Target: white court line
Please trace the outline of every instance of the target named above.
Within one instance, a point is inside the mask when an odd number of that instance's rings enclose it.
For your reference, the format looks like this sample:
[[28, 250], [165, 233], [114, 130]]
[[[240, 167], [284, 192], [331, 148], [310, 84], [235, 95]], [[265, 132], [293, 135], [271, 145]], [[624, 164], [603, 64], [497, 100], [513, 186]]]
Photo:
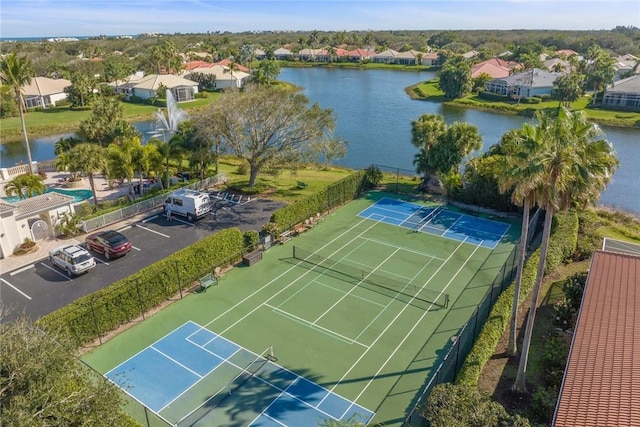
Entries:
[[[405, 336], [399, 344], [380, 367], [378, 371], [372, 377], [363, 389], [358, 395], [354, 401], [357, 401], [372, 383], [384, 368], [394, 356], [395, 354], [423, 320], [429, 311], [427, 309]], [[458, 269], [443, 289], [442, 293], [448, 288], [453, 281], [471, 259], [476, 252], [481, 246], [480, 244], [475, 247], [474, 251], [470, 254], [462, 265]], [[334, 389], [343, 380], [346, 374], [334, 385]], [[464, 242], [464, 240], [456, 249], [456, 251]], [[397, 318], [392, 321], [393, 324]], [[384, 332], [386, 332], [386, 328]]]
[[[331, 389], [332, 392], [338, 385], [344, 381], [349, 374], [360, 362], [367, 354], [372, 347], [382, 338], [391, 327], [410, 305], [406, 304], [396, 315], [383, 331], [378, 336], [362, 354], [336, 383]], [[420, 319], [414, 325], [406, 336], [389, 357], [378, 371], [372, 378], [359, 395], [354, 400], [354, 402], [358, 400], [371, 383], [396, 352], [401, 348], [401, 344], [407, 339], [412, 331], [417, 328], [420, 322], [429, 312], [433, 304], [426, 310], [425, 310]], [[431, 281], [464, 243], [463, 240], [449, 256], [445, 262], [439, 267], [425, 284], [425, 286]], [[445, 287], [441, 293], [447, 288]], [[414, 297], [410, 302], [416, 298]], [[448, 287], [450, 283], [446, 285]]]
[[445, 261], [446, 260], [430, 253], [424, 252], [404, 247], [397, 246], [388, 242], [376, 239], [364, 237], [360, 237], [360, 239], [382, 245], [389, 246], [395, 248], [399, 248], [407, 252], [427, 257], [441, 261]]
[[35, 265], [33, 264], [29, 264], [31, 265], [28, 265], [13, 271], [8, 275], [13, 276], [20, 273], [35, 267]]
[[172, 362], [190, 372], [196, 376], [201, 379], [204, 377], [200, 375], [200, 374], [192, 370], [192, 369], [176, 360], [162, 351], [158, 349], [153, 346], [148, 347], [153, 350]]
[[367, 277], [374, 273], [378, 269], [387, 261], [395, 255], [400, 249], [398, 248], [394, 251], [386, 258], [375, 268], [370, 271], [365, 278], [361, 280], [355, 285], [346, 293], [340, 298], [330, 307], [315, 320], [314, 319], [313, 324], [315, 324], [327, 314], [335, 307], [353, 291], [361, 286], [358, 285], [365, 281]]
[[[301, 263], [304, 261], [302, 261], [291, 267], [243, 299], [236, 304], [217, 316], [206, 324], [204, 326], [205, 328], [219, 319], [231, 312], [236, 310], [236, 308], [257, 294], [278, 281], [282, 277], [289, 273]], [[312, 271], [313, 270], [308, 270], [286, 286], [282, 288], [268, 299], [247, 313], [220, 333], [221, 336], [230, 329], [252, 314], [259, 309], [265, 304], [292, 286]], [[362, 220], [316, 250], [316, 253], [330, 245], [337, 240], [353, 230], [363, 223], [368, 223], [369, 219], [362, 219]], [[380, 222], [378, 220], [361, 232], [356, 237], [362, 235]], [[333, 252], [334, 254], [343, 248], [342, 247]]]
[[22, 295], [26, 298], [30, 300], [32, 299], [30, 296], [23, 292], [19, 289], [4, 279], [2, 278], [0, 278], [0, 280]]
[[171, 237], [167, 235], [151, 229], [143, 226], [139, 224], [136, 224], [136, 227], [141, 228], [150, 232], [157, 234], [166, 238], [170, 238]]
[[365, 348], [368, 348], [368, 346], [353, 339], [337, 333], [329, 329], [316, 324], [315, 322], [311, 322], [305, 319], [283, 310], [277, 307], [267, 303], [263, 305], [275, 311], [280, 313], [285, 316], [304, 324], [333, 336], [339, 338], [339, 340], [345, 342], [349, 344], [357, 344]]
[[70, 281], [73, 280], [67, 275], [62, 273], [55, 268], [48, 265], [43, 262], [40, 263], [40, 264], [48, 269]]

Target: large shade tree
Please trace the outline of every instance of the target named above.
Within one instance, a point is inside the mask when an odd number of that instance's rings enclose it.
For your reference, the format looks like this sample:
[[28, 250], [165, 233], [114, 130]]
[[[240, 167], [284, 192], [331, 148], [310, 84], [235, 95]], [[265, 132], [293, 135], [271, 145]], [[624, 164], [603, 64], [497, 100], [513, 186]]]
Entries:
[[536, 198], [546, 211], [543, 232], [539, 264], [532, 294], [530, 310], [526, 325], [518, 371], [513, 388], [521, 392], [526, 391], [526, 371], [531, 340], [535, 318], [537, 302], [545, 270], [551, 225], [554, 213], [575, 206], [583, 206], [589, 203], [594, 203], [610, 181], [618, 163], [613, 147], [608, 141], [602, 138], [602, 132], [599, 127], [589, 122], [585, 113], [581, 111], [571, 112], [564, 107], [560, 109], [556, 119], [542, 118], [539, 125], [540, 140], [544, 142], [543, 146], [536, 150], [527, 160], [530, 164], [537, 164], [541, 169], [539, 182], [544, 183], [536, 191]]
[[73, 356], [74, 347], [64, 336], [43, 331], [34, 324], [22, 318], [9, 322], [0, 315], [0, 340], [2, 347], [0, 354], [0, 401], [2, 405], [2, 425], [8, 427], [31, 426], [133, 426], [132, 420], [122, 411], [124, 403], [122, 396], [117, 387], [99, 375], [91, 371]]
[[449, 126], [445, 124], [441, 116], [427, 114], [422, 116], [416, 121], [412, 122], [412, 143], [420, 149], [414, 158], [414, 164], [417, 173], [421, 174], [426, 182], [433, 173], [442, 179], [452, 171], [456, 172], [465, 157], [482, 147], [482, 138], [476, 126], [461, 122], [456, 122]]
[[210, 116], [206, 123], [196, 119], [196, 126], [209, 126], [206, 130], [209, 134], [222, 137], [225, 146], [237, 156], [246, 160], [249, 165], [249, 187], [254, 186], [258, 175], [267, 166], [277, 164], [286, 164], [308, 158], [314, 143], [332, 137], [335, 121], [333, 112], [329, 109], [322, 110], [316, 103], [308, 108], [308, 99], [300, 94], [293, 94], [281, 89], [250, 85], [244, 91], [231, 91], [224, 94], [217, 103], [212, 104], [203, 114]]
[[18, 105], [20, 116], [22, 131], [28, 161], [32, 173], [35, 173], [26, 127], [25, 116], [26, 106], [21, 88], [30, 84], [34, 75], [33, 67], [31, 61], [26, 57], [19, 56], [13, 53], [0, 57], [0, 81], [5, 85], [9, 86], [12, 90]]

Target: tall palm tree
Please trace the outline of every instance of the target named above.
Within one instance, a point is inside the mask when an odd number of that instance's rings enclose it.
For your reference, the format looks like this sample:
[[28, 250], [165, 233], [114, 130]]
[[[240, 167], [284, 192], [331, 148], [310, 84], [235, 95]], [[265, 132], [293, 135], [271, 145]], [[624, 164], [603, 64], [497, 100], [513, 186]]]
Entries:
[[95, 206], [98, 206], [98, 201], [94, 178], [94, 174], [104, 171], [107, 165], [105, 149], [96, 143], [82, 143], [73, 147], [68, 154], [70, 167], [73, 170], [81, 171], [87, 174], [92, 192]]
[[171, 184], [170, 177], [171, 179], [170, 169], [171, 161], [175, 160], [180, 164], [183, 150], [181, 144], [183, 140], [175, 135], [167, 142], [156, 139], [149, 142], [157, 147], [155, 148], [163, 161], [164, 167], [164, 171], [166, 178], [166, 183], [162, 183], [165, 188], [169, 188]]
[[32, 79], [35, 75], [31, 61], [28, 58], [17, 56], [14, 52], [5, 56], [0, 59], [0, 81], [4, 84], [9, 86], [13, 91], [18, 104], [21, 122], [23, 136], [29, 164], [32, 173], [35, 173], [26, 127], [25, 118], [26, 106], [22, 92], [23, 87], [31, 83]]
[[599, 138], [602, 134], [599, 127], [589, 122], [584, 111], [571, 112], [563, 106], [555, 120], [550, 120], [545, 128], [540, 129], [545, 143], [528, 161], [532, 164], [536, 163], [540, 165], [544, 182], [537, 193], [540, 203], [544, 205], [546, 211], [538, 270], [532, 294], [531, 304], [527, 321], [518, 371], [513, 388], [521, 392], [526, 392], [526, 370], [538, 299], [544, 273], [552, 220], [554, 213], [576, 205], [582, 205], [597, 200], [600, 193], [610, 181], [618, 162], [612, 147], [608, 141]]
[[501, 139], [500, 147], [502, 152], [499, 169], [500, 173], [497, 177], [498, 186], [501, 193], [511, 191], [511, 199], [514, 204], [523, 206], [523, 214], [520, 239], [518, 247], [518, 260], [514, 291], [512, 311], [510, 322], [508, 353], [512, 355], [517, 354], [517, 318], [523, 270], [527, 247], [529, 218], [530, 211], [535, 201], [536, 189], [542, 177], [542, 167], [538, 164], [532, 163], [528, 160], [544, 145], [542, 130], [544, 126], [534, 126], [526, 122], [521, 129], [508, 132]]

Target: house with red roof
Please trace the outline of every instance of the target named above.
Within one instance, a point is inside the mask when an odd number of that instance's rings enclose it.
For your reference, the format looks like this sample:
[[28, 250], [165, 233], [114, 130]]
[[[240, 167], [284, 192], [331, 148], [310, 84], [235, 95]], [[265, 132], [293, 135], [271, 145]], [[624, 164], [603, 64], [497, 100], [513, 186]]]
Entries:
[[488, 75], [493, 78], [502, 78], [507, 77], [512, 74], [514, 70], [524, 68], [522, 64], [514, 61], [508, 61], [498, 58], [492, 58], [474, 65], [471, 70], [471, 77], [476, 78], [483, 74]]
[[[636, 426], [640, 425], [640, 329], [640, 252], [631, 251], [627, 253], [602, 250], [593, 254], [573, 336], [567, 364], [552, 423], [553, 427], [567, 427]], [[624, 242], [625, 247], [632, 245]]]

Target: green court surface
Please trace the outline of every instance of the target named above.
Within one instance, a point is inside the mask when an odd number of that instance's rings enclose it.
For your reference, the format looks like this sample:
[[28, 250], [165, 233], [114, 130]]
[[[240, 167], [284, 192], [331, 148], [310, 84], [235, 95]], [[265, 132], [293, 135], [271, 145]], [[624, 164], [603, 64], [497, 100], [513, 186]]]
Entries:
[[[101, 374], [107, 373], [190, 320], [252, 352], [259, 353], [272, 345], [279, 365], [374, 413], [371, 425], [400, 426], [411, 410], [434, 369], [442, 360], [454, 337], [469, 318], [499, 272], [517, 241], [520, 228], [519, 223], [501, 219], [507, 225], [505, 234], [495, 249], [419, 232], [357, 215], [380, 199], [396, 197], [388, 194], [372, 193], [335, 211], [310, 230], [284, 244], [274, 246], [265, 252], [262, 260], [250, 267], [235, 267], [215, 286], [174, 303], [84, 356], [83, 360]], [[216, 408], [216, 425], [235, 426], [250, 425], [269, 403], [258, 403], [261, 389], [253, 391], [242, 386], [232, 398], [235, 404]], [[203, 400], [216, 393], [225, 379], [217, 379], [210, 386], [199, 382]], [[136, 417], [149, 417], [132, 406]], [[300, 251], [293, 257], [294, 245]], [[187, 413], [194, 408], [179, 408]], [[372, 272], [377, 280], [368, 280]]]

